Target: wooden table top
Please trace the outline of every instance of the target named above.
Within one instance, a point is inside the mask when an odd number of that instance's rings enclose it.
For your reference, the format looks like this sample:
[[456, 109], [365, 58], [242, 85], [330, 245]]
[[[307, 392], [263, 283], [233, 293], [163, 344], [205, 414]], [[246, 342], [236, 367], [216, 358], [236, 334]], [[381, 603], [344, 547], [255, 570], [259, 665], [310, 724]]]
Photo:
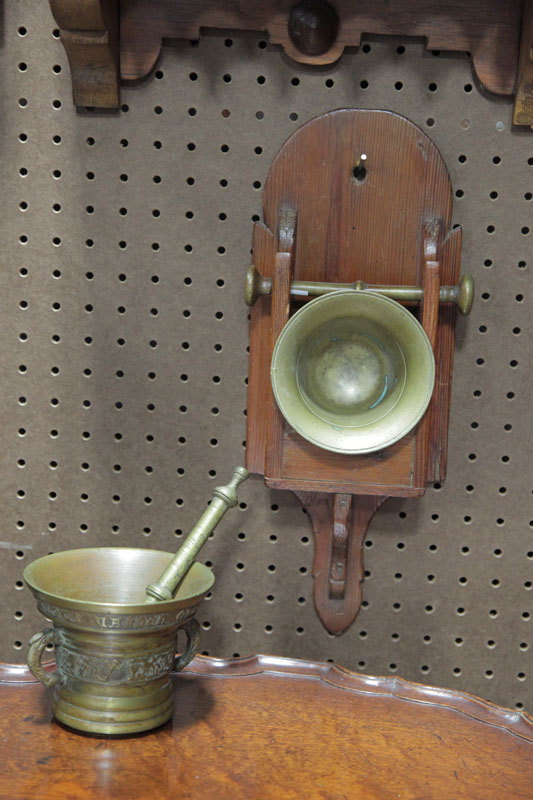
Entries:
[[406, 800], [516, 800], [533, 798], [533, 720], [525, 714], [507, 710], [462, 693], [415, 684], [395, 678], [382, 678], [355, 674], [333, 665], [265, 656], [227, 660], [197, 657], [185, 671], [174, 677], [174, 719], [156, 731], [125, 738], [83, 736], [61, 726], [51, 718], [50, 695], [22, 666], [0, 665], [0, 690], [3, 714], [0, 781], [0, 797], [15, 800], [69, 800], [193, 798], [224, 800], [293, 800], [307, 798], [384, 800], [391, 797]]

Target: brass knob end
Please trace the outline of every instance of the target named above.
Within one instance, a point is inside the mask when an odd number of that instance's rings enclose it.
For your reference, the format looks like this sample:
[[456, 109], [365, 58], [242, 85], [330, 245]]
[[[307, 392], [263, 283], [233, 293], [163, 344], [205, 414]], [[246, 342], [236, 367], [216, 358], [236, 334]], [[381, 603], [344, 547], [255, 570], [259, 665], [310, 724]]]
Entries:
[[256, 301], [260, 295], [270, 294], [272, 286], [272, 282], [270, 278], [264, 278], [256, 268], [252, 264], [247, 271], [245, 282], [245, 301], [248, 306], [252, 306]]
[[466, 315], [470, 313], [473, 304], [475, 291], [474, 284], [474, 278], [470, 275], [465, 275], [461, 277], [458, 287], [457, 305], [461, 314]]
[[232, 479], [228, 485], [216, 487], [213, 492], [214, 496], [222, 500], [228, 508], [236, 506], [238, 502], [237, 493], [238, 486], [249, 477], [249, 472], [243, 467], [236, 467]]

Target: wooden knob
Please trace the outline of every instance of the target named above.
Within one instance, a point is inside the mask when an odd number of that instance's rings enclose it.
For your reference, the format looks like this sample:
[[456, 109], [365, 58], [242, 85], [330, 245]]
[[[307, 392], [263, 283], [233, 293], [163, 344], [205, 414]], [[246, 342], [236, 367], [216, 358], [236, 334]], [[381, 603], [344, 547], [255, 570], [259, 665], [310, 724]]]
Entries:
[[339, 25], [339, 18], [334, 8], [324, 0], [304, 0], [293, 7], [289, 17], [288, 30], [291, 41], [300, 52], [310, 56], [317, 56], [323, 54], [331, 48], [336, 39]]

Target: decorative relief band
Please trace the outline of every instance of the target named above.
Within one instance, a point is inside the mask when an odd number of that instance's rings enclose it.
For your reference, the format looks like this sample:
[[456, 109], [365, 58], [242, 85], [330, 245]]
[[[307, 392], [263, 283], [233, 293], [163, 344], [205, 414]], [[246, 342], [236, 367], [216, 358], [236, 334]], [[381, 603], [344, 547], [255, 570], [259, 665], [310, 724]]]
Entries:
[[58, 607], [40, 600], [38, 604], [39, 609], [44, 616], [59, 623], [88, 627], [98, 630], [139, 630], [169, 627], [177, 622], [182, 622], [194, 616], [199, 604], [185, 608], [175, 612], [152, 613], [142, 614], [96, 614]]
[[56, 660], [59, 671], [64, 675], [77, 679], [106, 684], [143, 681], [155, 679], [169, 673], [173, 666], [175, 655], [175, 648], [173, 647], [164, 652], [132, 658], [113, 657], [83, 654], [66, 649], [64, 645], [56, 648]]

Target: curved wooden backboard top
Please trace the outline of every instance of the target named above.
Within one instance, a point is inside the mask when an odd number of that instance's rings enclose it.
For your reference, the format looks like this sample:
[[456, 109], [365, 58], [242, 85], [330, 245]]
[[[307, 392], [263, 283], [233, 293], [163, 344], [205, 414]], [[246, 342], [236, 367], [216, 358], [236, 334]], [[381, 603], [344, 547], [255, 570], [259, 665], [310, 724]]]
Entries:
[[[287, 141], [273, 162], [267, 178], [263, 199], [265, 223], [273, 232], [277, 232], [279, 208], [288, 207], [297, 210], [297, 232], [294, 273], [295, 279], [349, 282], [357, 279], [373, 283], [417, 283], [420, 277], [422, 233], [425, 222], [440, 221], [441, 235], [445, 238], [450, 222], [452, 207], [451, 183], [445, 163], [436, 146], [422, 130], [401, 115], [385, 110], [339, 109], [317, 117], [301, 127]], [[359, 161], [367, 171], [363, 180], [356, 180], [353, 171]]]

